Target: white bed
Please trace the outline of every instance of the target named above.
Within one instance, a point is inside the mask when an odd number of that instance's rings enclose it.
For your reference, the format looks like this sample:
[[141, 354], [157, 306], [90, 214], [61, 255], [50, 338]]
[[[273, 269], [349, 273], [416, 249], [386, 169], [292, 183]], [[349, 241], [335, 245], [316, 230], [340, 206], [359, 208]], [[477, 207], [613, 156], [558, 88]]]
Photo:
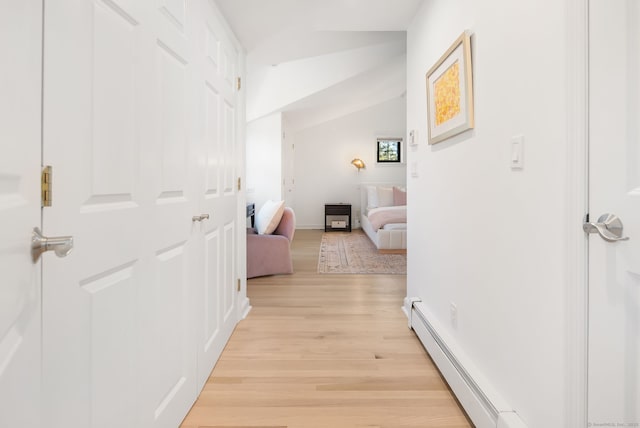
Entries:
[[[361, 185], [361, 226], [363, 230], [381, 252], [389, 252], [406, 250], [407, 246], [407, 233], [406, 214], [404, 217], [400, 214], [403, 210], [406, 213], [406, 192], [404, 195], [405, 201], [403, 206], [397, 196], [394, 203], [394, 187], [396, 188], [395, 195], [404, 190], [402, 187], [389, 184], [379, 185]], [[369, 215], [380, 211], [384, 211], [387, 219], [392, 222], [380, 221], [379, 217], [375, 217], [370, 220]], [[379, 229], [379, 223], [383, 223]]]

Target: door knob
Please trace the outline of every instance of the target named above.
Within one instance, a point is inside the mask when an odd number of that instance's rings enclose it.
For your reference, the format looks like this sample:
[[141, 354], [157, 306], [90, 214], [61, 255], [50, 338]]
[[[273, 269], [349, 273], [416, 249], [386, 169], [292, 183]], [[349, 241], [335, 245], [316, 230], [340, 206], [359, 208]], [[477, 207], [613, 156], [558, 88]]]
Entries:
[[623, 237], [623, 225], [619, 217], [613, 214], [605, 213], [599, 217], [596, 223], [584, 221], [583, 226], [583, 230], [587, 233], [597, 233], [604, 239], [609, 242], [624, 241], [629, 240], [629, 237]]
[[31, 250], [33, 263], [36, 263], [43, 252], [50, 251], [54, 251], [58, 257], [65, 257], [72, 251], [74, 243], [72, 236], [48, 237], [43, 236], [39, 228], [35, 227], [32, 233]]
[[210, 218], [209, 214], [205, 214], [207, 213], [197, 216], [193, 216], [192, 219], [193, 222], [205, 220]]

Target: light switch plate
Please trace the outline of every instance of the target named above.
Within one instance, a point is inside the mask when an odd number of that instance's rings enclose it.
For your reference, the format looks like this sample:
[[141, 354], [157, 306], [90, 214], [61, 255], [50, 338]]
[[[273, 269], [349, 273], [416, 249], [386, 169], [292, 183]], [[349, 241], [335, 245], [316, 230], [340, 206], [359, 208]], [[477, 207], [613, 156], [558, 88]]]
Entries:
[[418, 130], [411, 130], [409, 133], [409, 145], [411, 146], [415, 146], [418, 144], [417, 131]]
[[512, 170], [522, 170], [524, 166], [524, 135], [516, 135], [511, 138], [511, 153], [510, 164]]

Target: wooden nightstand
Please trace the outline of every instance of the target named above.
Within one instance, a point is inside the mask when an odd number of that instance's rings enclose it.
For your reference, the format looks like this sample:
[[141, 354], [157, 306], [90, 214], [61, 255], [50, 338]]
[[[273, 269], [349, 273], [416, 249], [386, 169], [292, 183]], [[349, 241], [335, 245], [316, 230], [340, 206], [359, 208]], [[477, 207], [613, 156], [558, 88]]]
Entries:
[[334, 231], [344, 231], [351, 232], [352, 227], [351, 210], [351, 204], [341, 203], [334, 204], [325, 204], [325, 232]]

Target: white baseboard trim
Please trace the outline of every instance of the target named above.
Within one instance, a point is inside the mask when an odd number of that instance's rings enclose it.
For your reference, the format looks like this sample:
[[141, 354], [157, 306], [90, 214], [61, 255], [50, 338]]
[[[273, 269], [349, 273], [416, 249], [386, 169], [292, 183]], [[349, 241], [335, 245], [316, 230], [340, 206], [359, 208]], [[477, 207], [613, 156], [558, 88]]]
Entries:
[[404, 313], [408, 315], [410, 325], [446, 380], [459, 401], [476, 427], [481, 428], [526, 428], [525, 424], [516, 413], [495, 390], [488, 381], [456, 344], [454, 340], [444, 334], [437, 321], [429, 312], [419, 298], [406, 298], [402, 309]]
[[524, 423], [518, 416], [515, 412], [501, 412], [498, 416], [497, 425], [496, 423], [496, 428], [528, 428]]
[[239, 314], [240, 316], [239, 320], [245, 319], [248, 315], [252, 308], [250, 304], [250, 300], [246, 297], [244, 297], [239, 306]]

